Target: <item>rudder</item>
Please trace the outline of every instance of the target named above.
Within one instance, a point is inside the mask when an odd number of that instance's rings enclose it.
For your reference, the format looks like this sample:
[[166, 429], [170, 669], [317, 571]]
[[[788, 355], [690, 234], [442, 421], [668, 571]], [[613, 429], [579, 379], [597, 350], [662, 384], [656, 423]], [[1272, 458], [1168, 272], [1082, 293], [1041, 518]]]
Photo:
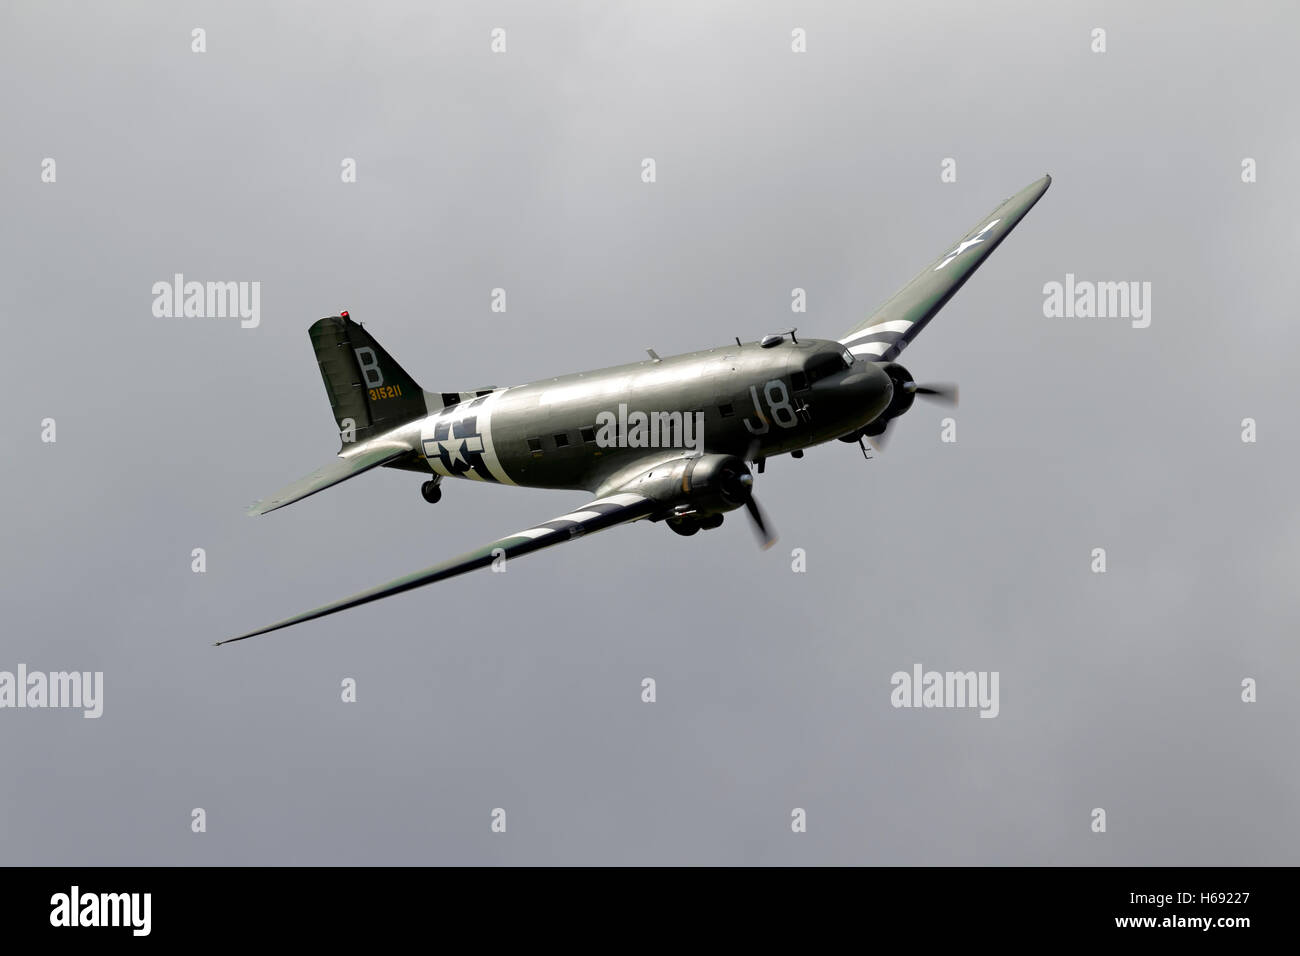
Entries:
[[309, 327], [309, 334], [335, 418], [343, 440], [343, 450], [352, 443], [366, 440], [428, 414], [424, 391], [360, 324], [353, 321], [344, 311], [339, 315], [322, 318]]

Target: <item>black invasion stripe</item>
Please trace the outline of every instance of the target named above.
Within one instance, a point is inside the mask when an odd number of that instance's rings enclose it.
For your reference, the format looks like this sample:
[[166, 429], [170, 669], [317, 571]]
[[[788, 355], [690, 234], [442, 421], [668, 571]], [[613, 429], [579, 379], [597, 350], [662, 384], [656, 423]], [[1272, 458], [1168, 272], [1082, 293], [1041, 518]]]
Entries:
[[562, 533], [566, 533], [570, 538], [577, 537], [596, 527], [595, 522], [594, 518], [590, 527], [585, 523], [578, 521], [571, 521], [557, 522], [555, 529]]
[[590, 506], [574, 509], [574, 513], [585, 511], [598, 510], [596, 516], [580, 521], [567, 518], [555, 518], [534, 527], [568, 532], [572, 536], [575, 528], [580, 528], [584, 531], [601, 529], [619, 522], [630, 508], [640, 507], [641, 503], [637, 502], [630, 505], [613, 504], [607, 508], [594, 509]]

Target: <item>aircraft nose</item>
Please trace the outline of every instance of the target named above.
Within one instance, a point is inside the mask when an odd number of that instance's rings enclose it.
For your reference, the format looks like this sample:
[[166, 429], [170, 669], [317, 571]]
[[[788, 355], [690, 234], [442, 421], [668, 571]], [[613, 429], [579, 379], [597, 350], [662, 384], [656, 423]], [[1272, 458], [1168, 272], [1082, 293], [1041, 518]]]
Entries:
[[877, 363], [859, 361], [843, 375], [819, 381], [811, 387], [815, 396], [819, 392], [828, 398], [833, 396], [836, 401], [852, 407], [855, 411], [877, 415], [889, 405], [893, 394], [893, 382]]

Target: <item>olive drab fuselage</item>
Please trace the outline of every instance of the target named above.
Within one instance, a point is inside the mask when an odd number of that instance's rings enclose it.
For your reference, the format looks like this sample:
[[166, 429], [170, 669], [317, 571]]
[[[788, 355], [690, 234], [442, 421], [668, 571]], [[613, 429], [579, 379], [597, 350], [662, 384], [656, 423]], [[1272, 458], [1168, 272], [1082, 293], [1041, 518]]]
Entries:
[[[595, 490], [654, 462], [696, 453], [720, 453], [754, 460], [797, 450], [839, 437], [872, 421], [890, 403], [891, 381], [874, 363], [856, 359], [837, 341], [785, 338], [768, 348], [756, 343], [721, 347], [492, 390], [429, 415], [419, 425], [424, 465], [435, 474], [543, 488]], [[702, 421], [703, 431], [689, 447], [682, 444], [678, 423]], [[647, 427], [636, 428], [638, 412]]]

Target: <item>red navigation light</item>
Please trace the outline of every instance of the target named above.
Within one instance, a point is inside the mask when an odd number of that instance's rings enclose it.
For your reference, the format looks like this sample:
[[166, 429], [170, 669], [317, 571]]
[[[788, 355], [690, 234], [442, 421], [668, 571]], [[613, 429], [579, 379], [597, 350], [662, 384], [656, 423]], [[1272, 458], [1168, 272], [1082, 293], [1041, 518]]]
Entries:
[[349, 319], [350, 317], [348, 310], [343, 310], [340, 312], [340, 316], [345, 319]]

